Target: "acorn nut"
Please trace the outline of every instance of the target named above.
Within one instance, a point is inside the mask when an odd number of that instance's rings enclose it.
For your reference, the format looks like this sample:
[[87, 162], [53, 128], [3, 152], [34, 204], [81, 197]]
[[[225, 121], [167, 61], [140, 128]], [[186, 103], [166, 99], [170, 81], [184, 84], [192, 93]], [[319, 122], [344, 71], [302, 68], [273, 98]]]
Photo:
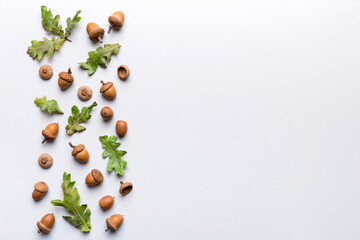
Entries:
[[94, 186], [100, 184], [103, 180], [103, 175], [99, 170], [95, 169], [94, 169], [86, 176], [85, 183], [90, 186]]
[[41, 181], [39, 182], [38, 182], [34, 185], [34, 189], [32, 193], [32, 198], [36, 201], [38, 201], [42, 199], [47, 192], [48, 190], [48, 186], [45, 182]]
[[39, 69], [39, 74], [41, 79], [45, 80], [49, 80], [53, 75], [53, 69], [48, 65], [42, 65]]
[[92, 89], [88, 86], [81, 86], [78, 90], [77, 94], [80, 100], [84, 101], [88, 101], [92, 96]]
[[50, 125], [49, 123], [43, 131], [42, 129], [42, 135], [46, 138], [41, 142], [43, 143], [49, 139], [50, 140], [54, 140], [56, 138], [58, 131], [59, 128], [58, 123], [50, 123]]
[[121, 182], [121, 185], [119, 190], [120, 194], [124, 196], [131, 192], [133, 187], [133, 184], [130, 182], [125, 182], [125, 184], [122, 180]]
[[59, 75], [58, 83], [59, 87], [63, 90], [65, 90], [73, 83], [74, 79], [72, 75], [71, 68], [70, 69], [69, 67], [68, 72], [60, 72]]
[[113, 111], [110, 107], [106, 106], [104, 107], [103, 107], [100, 113], [102, 117], [104, 120], [108, 120], [112, 119], [113, 115]]
[[39, 164], [42, 168], [47, 169], [51, 167], [53, 163], [53, 159], [52, 156], [46, 153], [44, 153], [39, 156], [38, 161]]
[[104, 29], [99, 27], [99, 25], [93, 22], [89, 22], [91, 23], [88, 23], [86, 29], [89, 36], [89, 39], [93, 41], [100, 41], [98, 42], [103, 43], [102, 38], [103, 37], [105, 32]]
[[113, 204], [114, 202], [114, 197], [113, 197], [109, 195], [102, 197], [99, 201], [99, 205], [102, 210], [106, 210], [110, 208]]
[[123, 26], [124, 19], [124, 15], [122, 11], [116, 11], [110, 16], [109, 16], [108, 20], [110, 24], [108, 32], [109, 35], [112, 29], [112, 28], [119, 29]]
[[116, 132], [119, 137], [124, 137], [127, 132], [128, 126], [127, 127], [127, 122], [123, 120], [118, 120], [116, 124]]
[[53, 213], [49, 213], [45, 215], [44, 215], [41, 220], [37, 222], [37, 223], [38, 229], [39, 227], [38, 233], [42, 232], [45, 233], [49, 233], [55, 221], [55, 218]]
[[128, 77], [130, 73], [130, 69], [125, 65], [120, 65], [117, 70], [118, 77], [122, 80], [126, 80]]
[[123, 219], [123, 215], [119, 214], [114, 214], [116, 215], [113, 215], [106, 219], [106, 223], [108, 227], [105, 231], [107, 232], [110, 228], [112, 231], [116, 231], [122, 223], [124, 218]]
[[101, 80], [102, 85], [103, 85], [100, 89], [100, 93], [102, 93], [102, 94], [105, 98], [109, 100], [113, 100], [116, 96], [116, 90], [114, 86], [113, 87], [113, 82], [109, 82], [105, 83], [105, 82]]
[[82, 163], [84, 163], [88, 162], [89, 158], [89, 154], [87, 150], [85, 149], [85, 145], [81, 144], [80, 144], [76, 146], [72, 145], [71, 141], [70, 143], [69, 141], [69, 145], [73, 148], [72, 155], [75, 159]]

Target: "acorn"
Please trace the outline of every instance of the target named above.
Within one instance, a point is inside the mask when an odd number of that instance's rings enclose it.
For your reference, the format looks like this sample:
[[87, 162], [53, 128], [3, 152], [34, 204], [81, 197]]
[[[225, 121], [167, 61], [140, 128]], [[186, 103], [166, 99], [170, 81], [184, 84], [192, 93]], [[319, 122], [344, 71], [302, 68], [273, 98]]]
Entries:
[[42, 232], [45, 233], [49, 233], [55, 221], [55, 218], [53, 213], [49, 213], [45, 215], [44, 215], [41, 220], [37, 222], [37, 223], [38, 229], [39, 227], [38, 233]]
[[59, 75], [58, 83], [59, 87], [63, 90], [65, 90], [73, 83], [74, 79], [72, 75], [71, 68], [70, 69], [69, 67], [68, 72], [60, 72]]
[[112, 119], [113, 115], [113, 111], [110, 107], [106, 106], [104, 107], [103, 107], [100, 113], [103, 119], [107, 121], [108, 120]]
[[120, 65], [117, 70], [118, 76], [121, 80], [126, 80], [128, 77], [130, 73], [130, 69], [125, 65]]
[[103, 85], [100, 89], [100, 93], [102, 93], [102, 94], [105, 98], [109, 100], [113, 100], [116, 96], [116, 90], [114, 86], [113, 87], [113, 82], [109, 82], [105, 83], [102, 79], [101, 81], [102, 85]]
[[121, 183], [120, 189], [119, 190], [120, 194], [124, 196], [131, 192], [133, 188], [133, 184], [130, 182], [125, 182], [125, 184], [122, 180], [120, 183]]
[[72, 154], [72, 155], [75, 159], [82, 163], [84, 163], [88, 162], [89, 158], [89, 154], [87, 150], [85, 149], [85, 145], [81, 144], [80, 144], [76, 146], [72, 145], [70, 141], [69, 144], [73, 149]]
[[39, 74], [41, 79], [45, 80], [49, 80], [53, 75], [53, 69], [48, 65], [42, 65], [39, 69]]
[[123, 120], [118, 120], [116, 124], [116, 128], [115, 128], [117, 135], [121, 138], [125, 136], [127, 132], [128, 126], [127, 127], [127, 122]]
[[103, 175], [99, 170], [95, 169], [94, 169], [86, 176], [85, 183], [89, 186], [94, 186], [100, 184], [103, 180]]
[[111, 16], [109, 16], [108, 20], [110, 24], [108, 32], [109, 35], [112, 29], [112, 28], [119, 29], [123, 26], [124, 19], [124, 15], [122, 11], [116, 11], [118, 12], [114, 12]]
[[114, 214], [116, 215], [113, 215], [106, 219], [106, 223], [108, 227], [105, 231], [107, 232], [110, 228], [112, 231], [116, 231], [122, 223], [124, 218], [123, 219], [123, 215], [119, 214]]
[[103, 37], [105, 32], [104, 29], [99, 27], [99, 25], [93, 22], [89, 22], [91, 23], [88, 23], [86, 29], [89, 36], [89, 39], [93, 41], [100, 41], [98, 42], [103, 43], [102, 38]]
[[52, 156], [46, 153], [44, 153], [39, 156], [38, 161], [39, 164], [42, 168], [47, 169], [51, 167], [53, 163], [53, 159]]
[[56, 138], [58, 131], [59, 128], [58, 123], [50, 123], [50, 125], [49, 123], [43, 131], [42, 129], [42, 135], [46, 138], [41, 142], [43, 143], [48, 140], [48, 139], [53, 140]]
[[32, 198], [36, 201], [37, 201], [41, 200], [48, 191], [48, 186], [45, 182], [41, 181], [39, 182], [38, 182], [34, 185], [34, 189], [32, 194]]
[[113, 197], [109, 195], [102, 197], [99, 201], [99, 205], [102, 210], [106, 210], [110, 208], [113, 204], [114, 202], [114, 197]]

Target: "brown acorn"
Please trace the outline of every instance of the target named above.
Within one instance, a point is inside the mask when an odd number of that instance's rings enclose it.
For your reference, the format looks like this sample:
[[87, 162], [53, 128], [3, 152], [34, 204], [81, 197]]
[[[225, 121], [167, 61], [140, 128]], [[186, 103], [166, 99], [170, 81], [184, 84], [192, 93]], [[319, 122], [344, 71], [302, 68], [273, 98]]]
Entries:
[[37, 222], [38, 229], [39, 227], [38, 233], [42, 232], [44, 233], [48, 233], [50, 232], [53, 225], [55, 221], [55, 218], [53, 213], [49, 213], [45, 215], [44, 215], [41, 220]]
[[104, 42], [102, 41], [102, 37], [103, 37], [105, 32], [104, 29], [99, 27], [99, 25], [93, 22], [89, 22], [91, 23], [88, 23], [86, 29], [89, 36], [89, 39], [93, 41], [99, 41], [100, 43]]
[[106, 106], [104, 107], [103, 107], [100, 113], [104, 120], [107, 120], [105, 121], [112, 119], [113, 115], [113, 111], [110, 107]]
[[84, 163], [88, 162], [89, 158], [89, 154], [87, 150], [85, 149], [85, 145], [81, 144], [80, 144], [76, 146], [72, 145], [70, 141], [69, 144], [73, 149], [72, 154], [72, 155], [75, 159], [82, 163]]
[[45, 182], [39, 181], [41, 182], [38, 182], [34, 185], [34, 189], [32, 194], [32, 198], [36, 201], [37, 201], [41, 200], [48, 191], [48, 186]]
[[106, 210], [110, 208], [113, 204], [114, 202], [114, 197], [113, 197], [109, 195], [102, 197], [99, 201], [99, 205], [102, 210]]
[[113, 82], [109, 82], [105, 83], [105, 82], [101, 80], [102, 85], [103, 85], [100, 89], [100, 93], [102, 93], [102, 94], [105, 98], [109, 100], [113, 100], [116, 96], [116, 90], [114, 86], [113, 87]]
[[103, 175], [99, 170], [95, 169], [94, 169], [86, 176], [85, 183], [89, 186], [94, 186], [100, 184], [103, 180]]
[[59, 87], [63, 90], [65, 90], [73, 83], [74, 79], [72, 75], [71, 68], [70, 69], [69, 67], [68, 72], [60, 72], [59, 75], [58, 83]]
[[121, 182], [121, 185], [119, 190], [120, 194], [124, 196], [131, 192], [133, 188], [133, 184], [130, 182], [125, 182], [125, 184], [122, 180]]
[[106, 219], [106, 223], [108, 227], [105, 231], [107, 232], [110, 228], [112, 231], [116, 231], [122, 223], [124, 218], [123, 219], [123, 215], [119, 214], [114, 214], [116, 215], [113, 215]]
[[46, 138], [41, 142], [43, 143], [48, 140], [48, 139], [53, 140], [56, 138], [58, 131], [59, 128], [58, 123], [50, 123], [50, 125], [49, 123], [43, 131], [42, 129], [42, 135]]
[[118, 120], [116, 124], [116, 131], [118, 136], [120, 137], [124, 137], [127, 132], [128, 126], [127, 127], [127, 122], [123, 120]]
[[110, 24], [108, 32], [109, 35], [112, 29], [112, 28], [119, 29], [123, 26], [124, 19], [124, 15], [122, 11], [116, 11], [118, 12], [114, 12], [111, 16], [109, 16], [108, 20]]

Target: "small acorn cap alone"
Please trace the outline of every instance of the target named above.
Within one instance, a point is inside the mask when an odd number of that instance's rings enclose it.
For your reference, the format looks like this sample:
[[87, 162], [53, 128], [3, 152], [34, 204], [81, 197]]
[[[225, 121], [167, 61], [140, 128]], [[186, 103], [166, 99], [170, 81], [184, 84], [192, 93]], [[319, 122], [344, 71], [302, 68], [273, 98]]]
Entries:
[[130, 73], [130, 69], [125, 65], [120, 65], [117, 70], [118, 76], [121, 80], [126, 80], [128, 77]]
[[96, 183], [98, 183], [98, 184], [102, 182], [103, 180], [103, 175], [99, 170], [95, 169], [94, 168], [91, 172], [92, 175]]
[[69, 145], [73, 148], [72, 155], [73, 156], [75, 157], [76, 155], [85, 149], [85, 145], [81, 144], [77, 145], [78, 146], [74, 146], [70, 143], [72, 142], [69, 142]]
[[53, 163], [53, 159], [52, 156], [46, 153], [44, 153], [39, 156], [38, 161], [39, 164], [42, 168], [47, 169], [51, 167]]
[[100, 89], [100, 93], [104, 93], [105, 92], [113, 86], [113, 82], [107, 82], [105, 83], [102, 79], [101, 82], [103, 85]]
[[48, 190], [49, 189], [47, 184], [45, 182], [41, 181], [36, 183], [35, 182], [34, 188], [38, 191], [44, 193], [46, 193]]
[[125, 184], [122, 180], [121, 182], [121, 185], [119, 190], [120, 194], [124, 196], [128, 194], [132, 191], [133, 185], [131, 182], [125, 182]]
[[70, 67], [68, 70], [68, 72], [60, 72], [58, 76], [63, 80], [67, 81], [67, 82], [71, 83], [75, 80], [74, 79], [72, 75], [71, 76], [72, 72]]
[[39, 74], [41, 79], [45, 80], [49, 80], [53, 75], [53, 69], [48, 65], [42, 65], [39, 69]]
[[92, 89], [88, 86], [81, 86], [78, 90], [77, 94], [80, 100], [84, 101], [88, 101], [92, 96]]

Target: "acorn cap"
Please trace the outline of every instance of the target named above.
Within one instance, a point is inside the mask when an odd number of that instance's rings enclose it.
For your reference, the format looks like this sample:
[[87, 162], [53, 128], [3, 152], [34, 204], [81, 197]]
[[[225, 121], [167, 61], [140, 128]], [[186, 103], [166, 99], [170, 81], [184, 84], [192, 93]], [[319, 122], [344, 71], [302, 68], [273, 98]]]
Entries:
[[95, 181], [95, 182], [100, 183], [103, 181], [103, 175], [99, 170], [95, 169], [94, 168], [91, 172], [92, 175]]
[[38, 162], [41, 167], [46, 169], [51, 167], [53, 163], [53, 159], [52, 156], [46, 153], [42, 154], [41, 154], [38, 159]]
[[69, 72], [60, 72], [59, 74], [59, 78], [61, 78], [61, 79], [70, 83], [72, 83], [74, 80], [73, 75], [72, 77], [71, 72], [69, 68]]
[[38, 220], [37, 225], [38, 227], [41, 232], [45, 233], [49, 233], [50, 232], [50, 228], [49, 228], [39, 221]]
[[74, 157], [79, 153], [85, 149], [85, 145], [81, 144], [78, 145], [74, 148], [72, 152], [72, 156], [74, 156]]
[[97, 28], [96, 28], [91, 31], [90, 31], [89, 35], [89, 39], [93, 41], [98, 40], [98, 39], [103, 37], [105, 32], [104, 29], [103, 29], [99, 27]]
[[119, 28], [123, 26], [123, 24], [119, 19], [114, 16], [109, 16], [108, 20], [110, 24], [114, 27], [115, 27]]
[[39, 73], [40, 77], [44, 80], [49, 80], [53, 75], [53, 69], [48, 65], [42, 65], [39, 69]]
[[45, 182], [41, 181], [39, 182], [37, 182], [34, 186], [35, 189], [40, 192], [45, 193], [48, 191], [48, 186]]
[[104, 84], [103, 85], [100, 89], [100, 92], [103, 93], [105, 92], [113, 86], [113, 82], [108, 82]]
[[126, 80], [130, 73], [130, 69], [125, 65], [120, 65], [117, 70], [118, 76], [121, 80]]
[[52, 133], [44, 129], [43, 131], [42, 129], [42, 134], [46, 139], [50, 139], [51, 140], [56, 138], [56, 134], [52, 134]]
[[133, 184], [130, 182], [125, 182], [125, 183], [121, 181], [121, 185], [119, 190], [120, 194], [124, 196], [131, 192], [133, 187]]

